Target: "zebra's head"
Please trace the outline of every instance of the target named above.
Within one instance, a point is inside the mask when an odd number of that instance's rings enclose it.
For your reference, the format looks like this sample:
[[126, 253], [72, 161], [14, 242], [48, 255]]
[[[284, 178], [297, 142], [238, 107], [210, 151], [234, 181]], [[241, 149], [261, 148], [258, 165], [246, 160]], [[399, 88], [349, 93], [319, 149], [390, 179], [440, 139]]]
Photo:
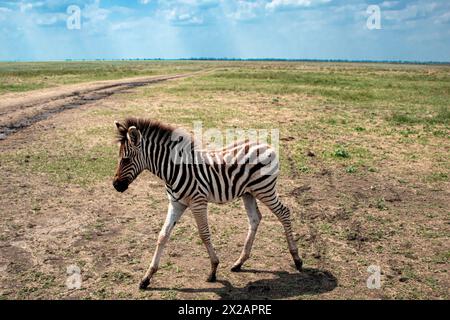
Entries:
[[127, 190], [129, 186], [134, 180], [145, 168], [143, 158], [141, 143], [142, 136], [140, 131], [134, 126], [127, 127], [119, 122], [115, 121], [116, 126], [119, 134], [120, 149], [119, 154], [119, 162], [113, 182], [114, 188], [119, 192], [123, 192]]

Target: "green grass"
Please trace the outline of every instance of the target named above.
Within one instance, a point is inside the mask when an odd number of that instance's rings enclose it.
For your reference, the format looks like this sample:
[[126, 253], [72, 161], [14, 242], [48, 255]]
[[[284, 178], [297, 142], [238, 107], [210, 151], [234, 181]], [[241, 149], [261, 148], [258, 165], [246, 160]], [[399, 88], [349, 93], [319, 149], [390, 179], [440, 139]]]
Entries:
[[370, 107], [375, 104], [385, 107], [394, 103], [399, 104], [403, 107], [407, 107], [411, 103], [422, 106], [448, 106], [450, 95], [450, 73], [445, 69], [434, 75], [430, 75], [420, 68], [411, 68], [411, 70], [390, 70], [380, 66], [376, 72], [370, 72], [378, 66], [361, 65], [357, 68], [349, 68], [342, 65], [334, 70], [330, 67], [312, 71], [306, 71], [302, 69], [296, 69], [295, 65], [281, 65], [285, 69], [265, 70], [248, 68], [235, 71], [230, 69], [220, 72], [216, 72], [205, 77], [199, 82], [187, 82], [183, 85], [171, 89], [172, 92], [180, 92], [193, 90], [210, 91], [253, 92], [263, 92], [275, 95], [298, 94], [321, 97], [326, 101], [346, 103], [355, 103]]
[[334, 157], [339, 158], [350, 158], [350, 154], [344, 147], [340, 146], [337, 148], [336, 148], [333, 154]]
[[357, 168], [356, 167], [351, 165], [352, 166], [348, 166], [346, 169], [346, 172], [349, 173], [353, 173], [357, 172]]
[[133, 283], [133, 279], [134, 280], [132, 275], [126, 272], [118, 271], [113, 271], [111, 272], [107, 272], [102, 275], [102, 277], [106, 283], [112, 282], [121, 284], [125, 283], [129, 284]]
[[450, 110], [449, 106], [441, 106], [433, 113], [425, 117], [422, 114], [414, 113], [395, 112], [391, 117], [392, 121], [397, 124], [450, 124]]
[[425, 178], [425, 181], [430, 182], [438, 182], [449, 181], [449, 176], [447, 173], [441, 172], [433, 172]]
[[150, 76], [162, 74], [179, 73], [186, 73], [199, 70], [206, 67], [203, 65], [191, 62], [139, 61], [95, 61], [79, 62], [0, 62], [0, 94], [12, 92], [17, 92], [26, 91], [61, 85], [92, 81], [116, 79], [128, 77], [141, 76]]
[[[87, 128], [84, 133], [74, 138], [73, 134], [64, 134], [58, 137], [58, 142], [54, 143], [53, 148], [32, 148], [15, 152], [2, 153], [0, 156], [0, 162], [8, 164], [15, 167], [22, 167], [23, 169], [48, 175], [51, 180], [60, 183], [70, 183], [85, 186], [111, 178], [114, 174], [115, 167], [117, 163], [117, 147], [112, 142], [108, 142], [107, 138], [103, 141], [88, 147], [83, 142], [84, 137], [98, 137], [98, 132], [102, 132], [106, 135], [104, 128]], [[41, 210], [38, 205], [32, 210], [37, 213]]]

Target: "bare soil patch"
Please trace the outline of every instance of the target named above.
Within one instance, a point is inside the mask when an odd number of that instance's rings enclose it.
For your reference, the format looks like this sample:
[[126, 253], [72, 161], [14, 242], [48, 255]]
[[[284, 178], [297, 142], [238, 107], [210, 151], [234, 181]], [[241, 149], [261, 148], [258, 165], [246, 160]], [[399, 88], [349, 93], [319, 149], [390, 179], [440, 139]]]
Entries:
[[0, 103], [0, 140], [5, 138], [9, 135], [35, 123], [46, 119], [54, 114], [100, 100], [104, 99], [114, 94], [132, 89], [138, 87], [154, 83], [191, 76], [194, 74], [177, 74], [177, 75], [146, 77], [123, 79], [73, 85], [68, 87], [62, 87], [17, 94], [10, 94], [2, 96], [2, 100]]

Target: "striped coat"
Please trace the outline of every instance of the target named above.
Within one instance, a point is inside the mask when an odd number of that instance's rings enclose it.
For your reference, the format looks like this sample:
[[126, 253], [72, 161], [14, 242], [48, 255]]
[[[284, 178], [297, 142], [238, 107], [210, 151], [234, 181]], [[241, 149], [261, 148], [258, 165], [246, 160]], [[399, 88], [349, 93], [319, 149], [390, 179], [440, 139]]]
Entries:
[[169, 207], [165, 223], [159, 235], [156, 249], [151, 264], [140, 284], [140, 289], [145, 289], [158, 268], [163, 249], [168, 240], [173, 227], [187, 208], [191, 209], [197, 224], [200, 236], [205, 245], [211, 260], [211, 270], [207, 281], [215, 281], [217, 268], [219, 261], [211, 241], [207, 217], [207, 203], [226, 203], [242, 196], [248, 217], [249, 229], [242, 253], [231, 269], [239, 272], [243, 264], [249, 257], [257, 229], [262, 217], [257, 205], [256, 199], [263, 203], [278, 217], [284, 228], [290, 251], [297, 269], [301, 270], [302, 264], [296, 244], [293, 238], [290, 217], [290, 211], [279, 199], [276, 188], [279, 171], [279, 164], [275, 152], [269, 145], [248, 141], [237, 142], [221, 150], [209, 151], [198, 149], [190, 135], [173, 127], [149, 120], [129, 118], [122, 123], [116, 122], [120, 147], [120, 158], [113, 184], [117, 191], [124, 192], [132, 181], [144, 170], [148, 170], [160, 178], [165, 182], [169, 201]]

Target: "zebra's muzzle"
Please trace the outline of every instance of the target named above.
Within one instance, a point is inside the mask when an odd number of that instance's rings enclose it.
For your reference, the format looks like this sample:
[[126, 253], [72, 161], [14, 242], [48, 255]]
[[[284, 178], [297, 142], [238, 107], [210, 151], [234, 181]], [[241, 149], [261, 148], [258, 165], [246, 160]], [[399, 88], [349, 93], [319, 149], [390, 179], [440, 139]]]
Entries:
[[119, 192], [121, 192], [122, 193], [128, 189], [129, 183], [127, 181], [121, 180], [115, 180], [113, 183], [114, 188]]

